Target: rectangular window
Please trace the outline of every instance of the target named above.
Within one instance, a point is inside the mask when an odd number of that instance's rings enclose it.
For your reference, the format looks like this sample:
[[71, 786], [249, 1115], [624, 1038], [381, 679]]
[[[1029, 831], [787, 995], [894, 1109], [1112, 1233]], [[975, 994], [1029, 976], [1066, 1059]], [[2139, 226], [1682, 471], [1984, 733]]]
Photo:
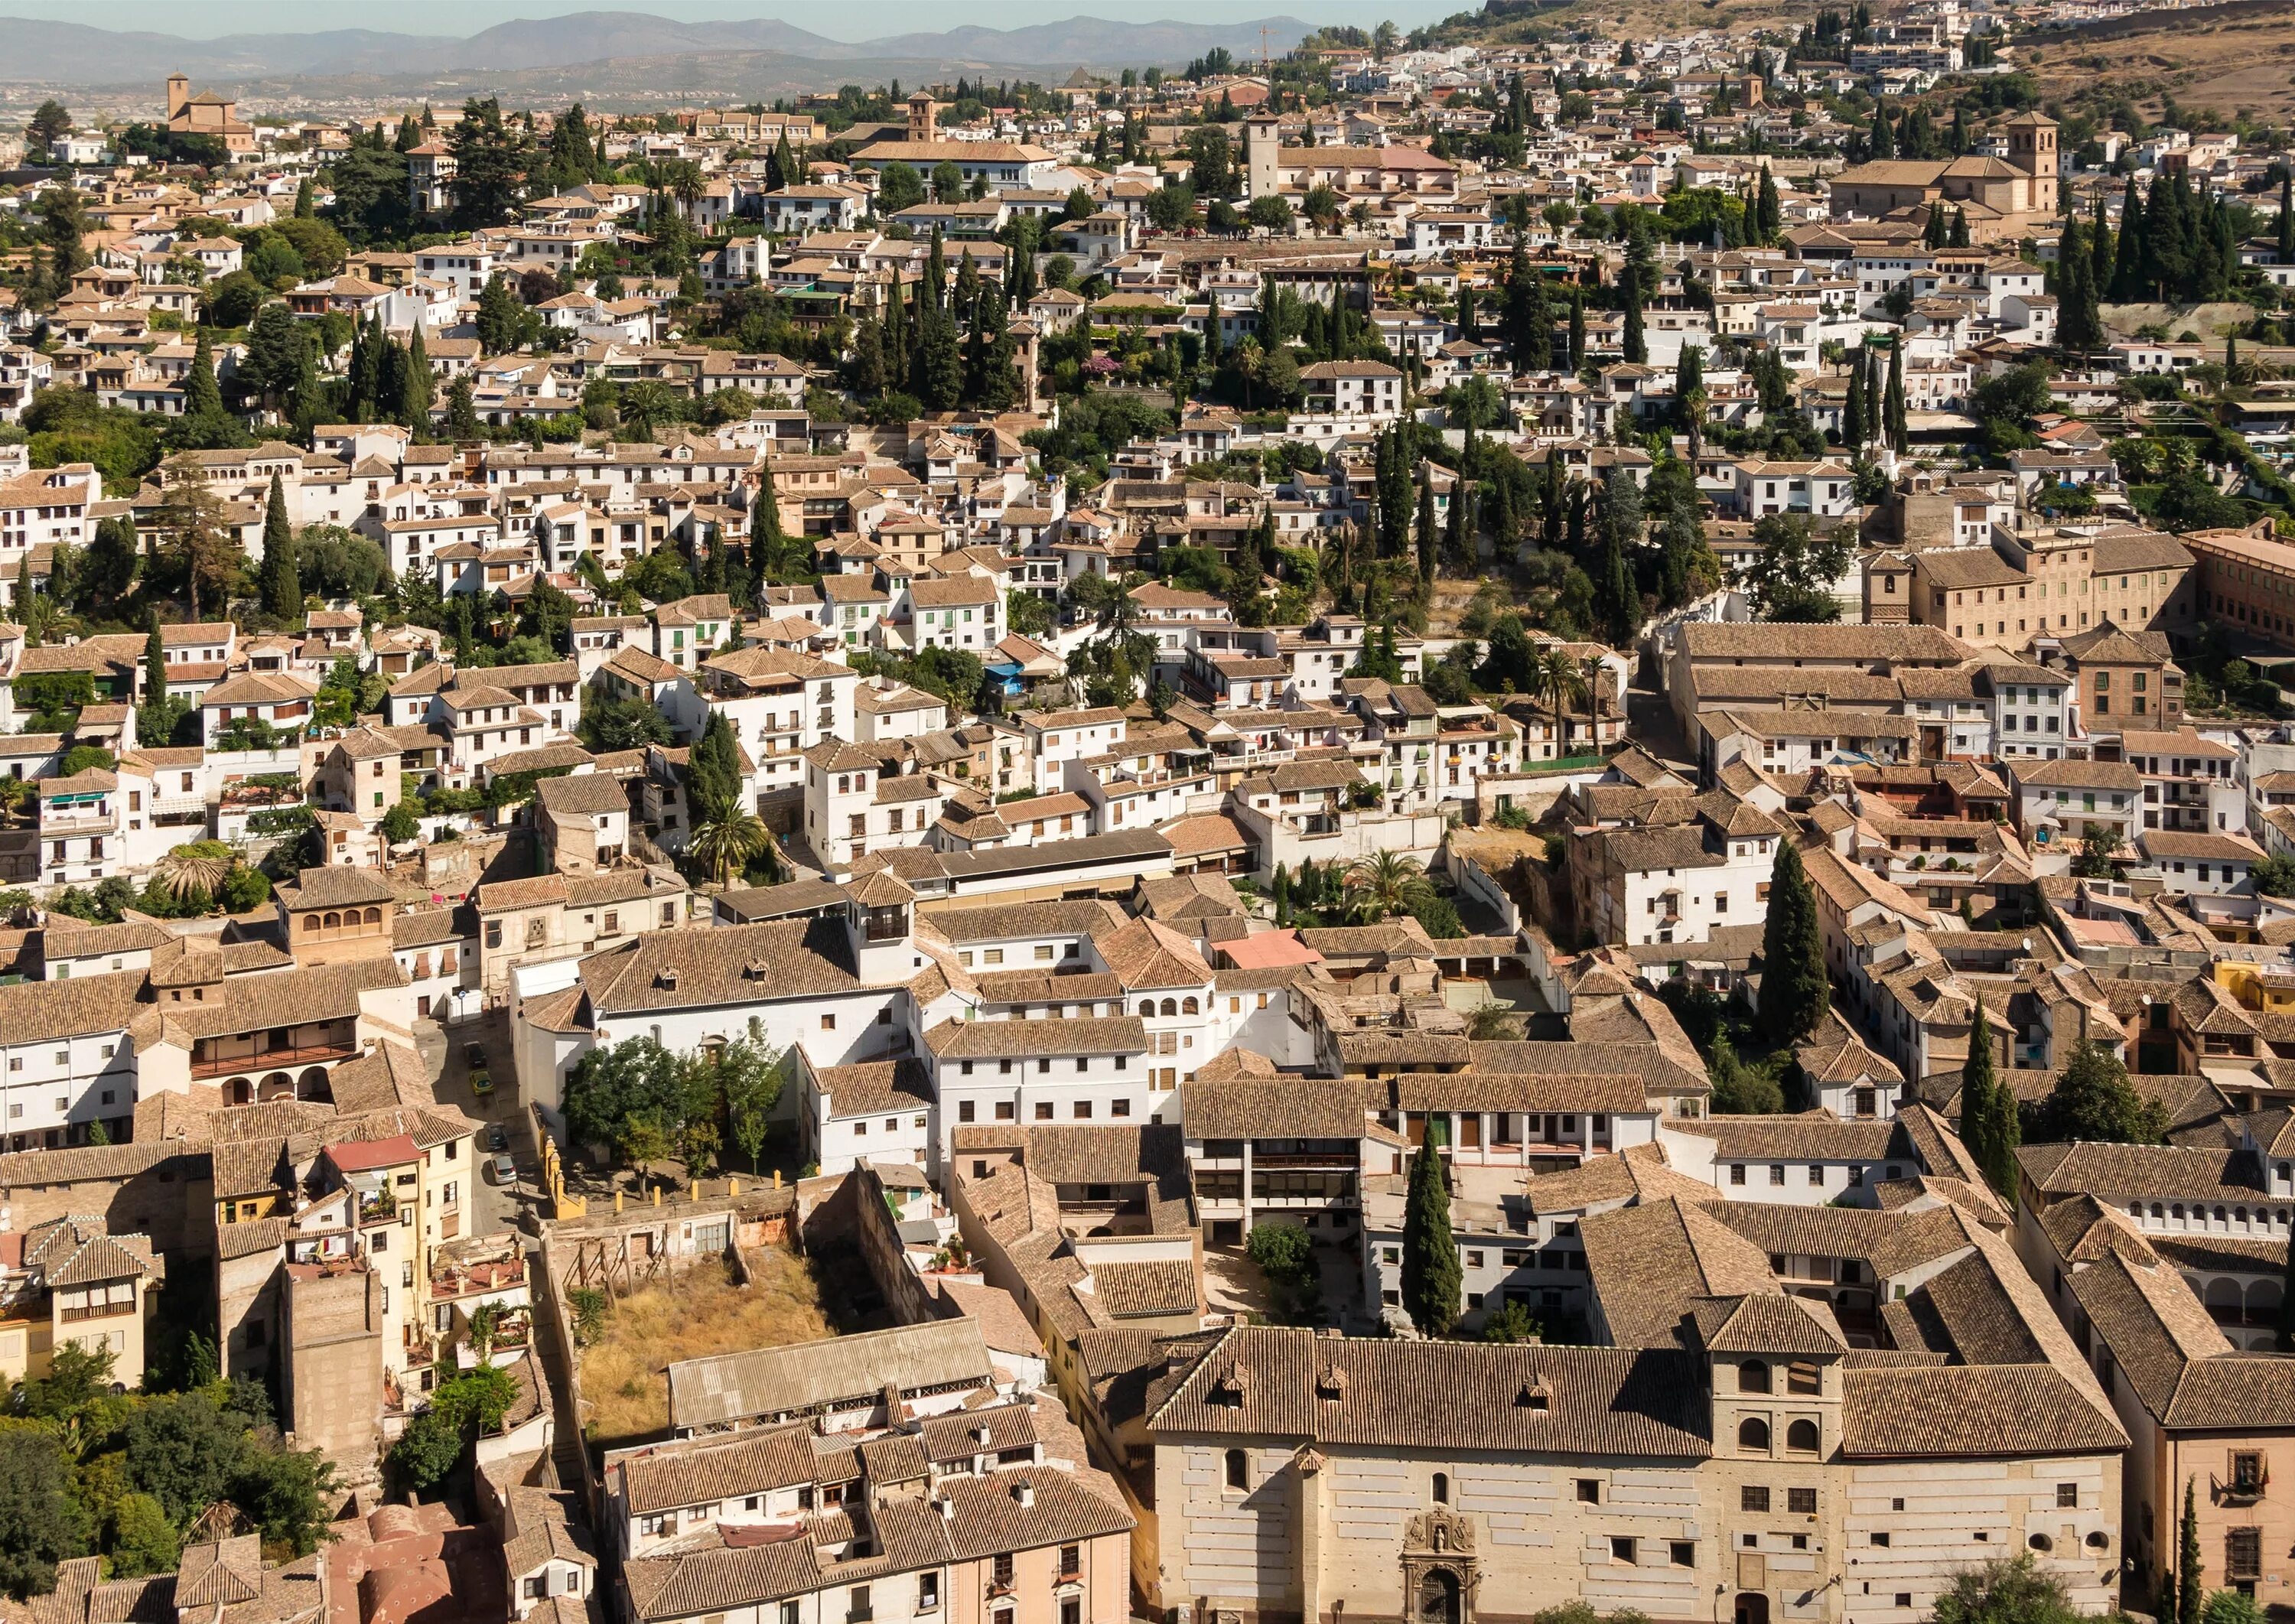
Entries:
[[1637, 1540], [1630, 1537], [1612, 1536], [1610, 1542], [1613, 1562], [1632, 1566], [1637, 1561]]
[[1597, 1504], [1600, 1503], [1599, 1479], [1580, 1478], [1575, 1482], [1576, 1498], [1579, 1503], [1589, 1504]]
[[1770, 1489], [1765, 1486], [1744, 1485], [1740, 1487], [1741, 1512], [1764, 1514], [1769, 1512], [1771, 1506]]
[[1670, 1541], [1670, 1556], [1673, 1566], [1694, 1567], [1695, 1563], [1695, 1546], [1694, 1541], [1685, 1540]]
[[1788, 1488], [1787, 1508], [1790, 1514], [1802, 1515], [1815, 1515], [1817, 1509], [1817, 1491], [1813, 1487], [1804, 1488]]
[[[2076, 1509], [2079, 1505], [2079, 1487], [2077, 1483], [2059, 1483], [2056, 1488], [2056, 1505], [2059, 1508]], [[2258, 1457], [2245, 1457], [2244, 1459], [2256, 1460]]]

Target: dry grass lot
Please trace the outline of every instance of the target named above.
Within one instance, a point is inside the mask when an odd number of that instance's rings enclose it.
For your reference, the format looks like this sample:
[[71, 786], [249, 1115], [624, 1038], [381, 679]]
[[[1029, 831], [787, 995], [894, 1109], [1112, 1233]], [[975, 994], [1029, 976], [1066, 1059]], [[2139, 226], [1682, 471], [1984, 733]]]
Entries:
[[614, 1302], [597, 1341], [580, 1353], [584, 1432], [594, 1442], [609, 1447], [657, 1436], [668, 1428], [666, 1366], [676, 1360], [823, 1339], [837, 1334], [823, 1308], [817, 1283], [805, 1261], [784, 1248], [772, 1246], [749, 1256], [756, 1282], [746, 1288], [735, 1284], [729, 1269], [714, 1262], [700, 1263], [661, 1284]]

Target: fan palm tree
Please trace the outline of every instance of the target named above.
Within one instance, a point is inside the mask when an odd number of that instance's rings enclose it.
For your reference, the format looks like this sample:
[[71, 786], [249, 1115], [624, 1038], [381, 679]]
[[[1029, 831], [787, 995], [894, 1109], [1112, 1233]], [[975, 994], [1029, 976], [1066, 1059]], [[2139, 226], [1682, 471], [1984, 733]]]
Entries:
[[709, 870], [721, 887], [730, 885], [732, 874], [744, 870], [753, 860], [773, 851], [778, 862], [777, 846], [772, 833], [754, 812], [731, 802], [708, 807], [706, 820], [693, 829], [688, 850]]
[[1703, 422], [1709, 402], [1708, 393], [1701, 385], [1684, 392], [1682, 399], [1687, 427], [1687, 437], [1693, 468], [1702, 456]]
[[1375, 922], [1394, 913], [1407, 911], [1432, 891], [1419, 861], [1390, 850], [1382, 850], [1358, 861], [1347, 872], [1344, 884], [1353, 910], [1366, 922]]
[[1600, 751], [1599, 706], [1607, 670], [1599, 657], [1589, 656], [1582, 662], [1580, 684], [1589, 708], [1589, 753], [1599, 755]]
[[1566, 755], [1564, 710], [1580, 683], [1580, 673], [1572, 657], [1561, 647], [1551, 647], [1532, 656], [1530, 675], [1531, 693], [1547, 697], [1551, 702], [1554, 718], [1554, 747], [1556, 759]]
[[203, 842], [176, 845], [154, 866], [153, 878], [162, 890], [179, 901], [197, 893], [211, 897], [217, 894], [235, 864], [230, 853], [206, 849], [210, 844]]

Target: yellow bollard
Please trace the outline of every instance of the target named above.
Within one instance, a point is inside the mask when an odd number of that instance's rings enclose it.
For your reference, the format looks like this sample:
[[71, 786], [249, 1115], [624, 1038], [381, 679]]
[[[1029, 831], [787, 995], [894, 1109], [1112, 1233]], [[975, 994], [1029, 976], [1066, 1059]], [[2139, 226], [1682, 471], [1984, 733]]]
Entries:
[[624, 1192], [617, 1188], [615, 1193], [615, 1210], [618, 1214], [624, 1210]]
[[738, 1200], [739, 1193], [739, 1188], [738, 1178], [729, 1178], [728, 1184], [728, 1192], [729, 1199]]
[[661, 1193], [660, 1187], [655, 1186], [650, 1188], [651, 1204], [657, 1209], [661, 1204]]

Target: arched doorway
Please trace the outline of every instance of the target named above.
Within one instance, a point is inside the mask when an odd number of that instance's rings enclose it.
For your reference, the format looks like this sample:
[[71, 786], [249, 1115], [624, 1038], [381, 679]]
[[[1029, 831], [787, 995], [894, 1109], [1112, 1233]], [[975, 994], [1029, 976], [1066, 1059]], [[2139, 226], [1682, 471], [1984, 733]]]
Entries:
[[1417, 1597], [1417, 1624], [1461, 1624], [1459, 1585], [1456, 1575], [1444, 1569], [1433, 1569], [1422, 1577]]
[[330, 1074], [324, 1067], [308, 1067], [299, 1074], [296, 1087], [296, 1097], [302, 1100], [332, 1103]]
[[295, 1095], [294, 1079], [284, 1072], [274, 1072], [265, 1075], [259, 1084], [257, 1098], [265, 1103], [281, 1098], [292, 1098]]
[[1768, 1624], [1770, 1610], [1767, 1594], [1756, 1592], [1743, 1592], [1736, 1596], [1734, 1613], [1735, 1624]]
[[231, 1106], [242, 1106], [253, 1103], [254, 1096], [254, 1084], [246, 1077], [233, 1077], [226, 1085], [226, 1091]]

